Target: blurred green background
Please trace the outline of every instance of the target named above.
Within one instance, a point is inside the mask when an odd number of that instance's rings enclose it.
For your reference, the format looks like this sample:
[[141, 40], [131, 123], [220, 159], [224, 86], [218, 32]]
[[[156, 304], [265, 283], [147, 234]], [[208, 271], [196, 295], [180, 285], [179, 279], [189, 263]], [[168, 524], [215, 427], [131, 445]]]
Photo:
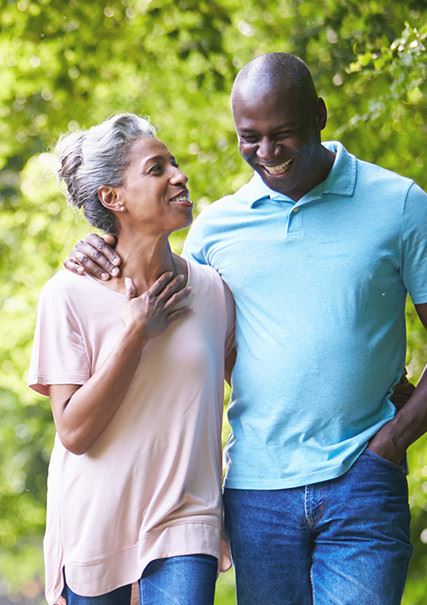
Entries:
[[[330, 112], [325, 139], [339, 138], [355, 154], [415, 179], [421, 186], [426, 187], [425, 155], [427, 3], [423, 0], [407, 0], [387, 3], [375, 0], [119, 0], [90, 2], [78, 0], [0, 0], [0, 323], [0, 595], [35, 603], [42, 600], [41, 537], [44, 529], [45, 479], [54, 430], [48, 402], [26, 389], [25, 382], [39, 288], [60, 265], [75, 241], [89, 230], [81, 216], [67, 207], [53, 175], [53, 161], [49, 151], [60, 133], [93, 124], [120, 110], [149, 115], [189, 176], [192, 196], [198, 211], [218, 197], [239, 187], [250, 174], [238, 155], [229, 107], [229, 90], [238, 68], [262, 52], [284, 50], [298, 54], [308, 63]], [[404, 601], [405, 605], [424, 605], [427, 601], [427, 441], [422, 439], [410, 449], [410, 485], [415, 551]], [[416, 381], [427, 360], [427, 341], [412, 308], [408, 305], [409, 352], [407, 361], [410, 377]], [[217, 605], [233, 604], [233, 577], [230, 573], [219, 578]], [[179, 253], [185, 234], [178, 234], [173, 243]]]

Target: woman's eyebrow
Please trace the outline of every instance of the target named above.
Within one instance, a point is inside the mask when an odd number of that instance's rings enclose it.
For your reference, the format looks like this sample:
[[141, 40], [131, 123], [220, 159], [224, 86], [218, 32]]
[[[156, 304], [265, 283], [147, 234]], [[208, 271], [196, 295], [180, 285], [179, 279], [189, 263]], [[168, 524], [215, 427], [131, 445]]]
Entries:
[[144, 168], [149, 162], [161, 161], [165, 161], [166, 157], [162, 155], [153, 155], [155, 156], [150, 156], [144, 160], [143, 164]]

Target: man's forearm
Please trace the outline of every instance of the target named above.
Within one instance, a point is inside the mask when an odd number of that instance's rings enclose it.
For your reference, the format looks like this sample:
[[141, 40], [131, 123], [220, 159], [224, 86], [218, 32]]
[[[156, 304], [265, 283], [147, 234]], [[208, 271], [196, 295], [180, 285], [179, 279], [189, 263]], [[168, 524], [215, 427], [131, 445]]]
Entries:
[[407, 448], [427, 431], [427, 366], [415, 390], [405, 405], [399, 410], [394, 418], [382, 427], [369, 443], [369, 448], [384, 457], [395, 462], [399, 463], [403, 457]]
[[395, 433], [395, 438], [402, 448], [406, 449], [427, 431], [427, 365], [414, 392], [406, 404], [397, 414], [391, 423]]

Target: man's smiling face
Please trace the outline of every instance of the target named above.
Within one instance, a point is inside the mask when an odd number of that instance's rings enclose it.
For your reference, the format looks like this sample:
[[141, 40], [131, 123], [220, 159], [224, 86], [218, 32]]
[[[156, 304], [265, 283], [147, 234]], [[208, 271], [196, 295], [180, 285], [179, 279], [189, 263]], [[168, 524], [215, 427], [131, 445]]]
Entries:
[[319, 171], [318, 161], [321, 154], [320, 133], [326, 122], [326, 109], [322, 99], [305, 98], [303, 90], [292, 88], [283, 88], [273, 87], [257, 90], [252, 86], [244, 87], [236, 91], [233, 97], [233, 111], [240, 152], [245, 161], [256, 171], [270, 188], [297, 200], [313, 187], [313, 178]]

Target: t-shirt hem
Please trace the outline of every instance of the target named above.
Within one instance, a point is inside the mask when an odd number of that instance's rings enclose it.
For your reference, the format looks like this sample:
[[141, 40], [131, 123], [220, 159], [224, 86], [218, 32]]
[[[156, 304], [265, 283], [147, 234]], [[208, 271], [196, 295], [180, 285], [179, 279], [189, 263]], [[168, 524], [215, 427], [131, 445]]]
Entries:
[[425, 304], [427, 303], [427, 292], [425, 293], [423, 293], [415, 295], [411, 295], [411, 299], [414, 305], [418, 305]]
[[346, 473], [351, 467], [363, 451], [364, 447], [362, 450], [357, 452], [353, 457], [345, 462], [322, 471], [318, 471], [308, 474], [289, 477], [271, 478], [226, 478], [224, 485], [225, 489], [273, 490], [294, 488], [321, 482], [338, 478]]
[[58, 384], [72, 384], [83, 385], [88, 379], [88, 377], [78, 376], [77, 375], [64, 377], [40, 375], [36, 376], [31, 376], [28, 381], [28, 387], [37, 392], [48, 397], [49, 393], [49, 385]]
[[[54, 605], [61, 595], [63, 588], [63, 575], [62, 571], [65, 567], [67, 583], [73, 592], [89, 597], [107, 593], [118, 588], [138, 581], [149, 563], [156, 559], [195, 554], [204, 554], [213, 556], [219, 560], [220, 552], [221, 525], [207, 522], [181, 522], [172, 524], [161, 529], [148, 532], [137, 544], [95, 561], [81, 562], [71, 562], [65, 556], [63, 561], [58, 561], [57, 580], [52, 588], [46, 587], [46, 599], [49, 605]], [[146, 549], [150, 552], [149, 556], [142, 554]]]

